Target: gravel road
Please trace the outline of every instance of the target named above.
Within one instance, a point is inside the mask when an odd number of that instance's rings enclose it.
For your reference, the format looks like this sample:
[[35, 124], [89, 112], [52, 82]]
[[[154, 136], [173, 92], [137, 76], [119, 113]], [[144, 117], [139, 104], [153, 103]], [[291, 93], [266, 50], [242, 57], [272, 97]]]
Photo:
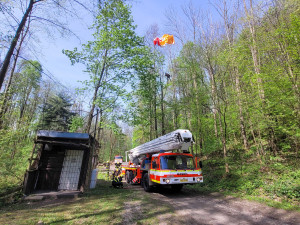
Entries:
[[[181, 193], [172, 193], [166, 189], [146, 194], [158, 201], [158, 206], [161, 201], [172, 206], [175, 212], [174, 214], [167, 214], [158, 216], [161, 224], [219, 224], [243, 224], [276, 225], [284, 224], [285, 225], [300, 225], [300, 212], [288, 211], [274, 208], [252, 201], [244, 200], [237, 198], [228, 196], [226, 197], [218, 193], [206, 194], [201, 194], [184, 188]], [[143, 189], [139, 186], [134, 185], [134, 189], [137, 191], [143, 191]]]

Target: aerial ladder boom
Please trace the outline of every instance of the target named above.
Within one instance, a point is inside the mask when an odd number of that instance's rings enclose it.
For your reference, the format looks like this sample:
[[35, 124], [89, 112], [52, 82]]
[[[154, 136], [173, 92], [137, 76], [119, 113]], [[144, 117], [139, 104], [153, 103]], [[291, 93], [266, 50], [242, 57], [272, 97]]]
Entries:
[[155, 139], [130, 150], [129, 151], [129, 158], [131, 162], [135, 162], [135, 161], [139, 156], [147, 154], [152, 154], [157, 153], [163, 150], [164, 151], [182, 150], [184, 152], [188, 151], [188, 149], [194, 142], [192, 135], [192, 134], [189, 130], [181, 129], [177, 129], [177, 130]]

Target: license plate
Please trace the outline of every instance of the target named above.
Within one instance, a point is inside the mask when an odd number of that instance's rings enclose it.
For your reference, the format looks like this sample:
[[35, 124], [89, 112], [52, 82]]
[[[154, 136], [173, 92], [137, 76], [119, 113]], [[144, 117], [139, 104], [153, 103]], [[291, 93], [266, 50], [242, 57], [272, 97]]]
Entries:
[[180, 179], [180, 182], [188, 182], [188, 179]]

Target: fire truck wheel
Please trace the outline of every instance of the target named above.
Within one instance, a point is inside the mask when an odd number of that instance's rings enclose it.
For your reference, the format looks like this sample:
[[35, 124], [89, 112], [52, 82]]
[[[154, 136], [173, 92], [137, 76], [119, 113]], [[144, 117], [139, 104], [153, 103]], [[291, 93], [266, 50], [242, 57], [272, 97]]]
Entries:
[[131, 184], [132, 182], [133, 176], [133, 172], [131, 171], [126, 171], [125, 175], [125, 179], [128, 184]]
[[149, 184], [149, 180], [148, 173], [145, 173], [143, 176], [142, 185], [144, 189], [146, 192], [150, 192], [152, 189], [150, 185]]
[[171, 187], [172, 191], [176, 192], [180, 192], [183, 187], [183, 184], [174, 184], [176, 185], [171, 185]]
[[132, 184], [133, 182], [132, 181], [134, 178], [133, 171], [129, 171], [129, 183]]
[[128, 184], [130, 183], [130, 176], [129, 171], [126, 171], [125, 175], [125, 179]]

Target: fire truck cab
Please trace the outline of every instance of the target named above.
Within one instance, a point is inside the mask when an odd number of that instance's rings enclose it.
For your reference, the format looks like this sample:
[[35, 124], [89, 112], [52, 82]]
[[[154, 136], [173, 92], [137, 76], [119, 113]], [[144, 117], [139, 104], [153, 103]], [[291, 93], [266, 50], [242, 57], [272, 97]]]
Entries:
[[[145, 191], [149, 192], [155, 186], [171, 186], [171, 188], [177, 191], [181, 190], [184, 184], [194, 184], [203, 182], [202, 169], [202, 165], [199, 159], [191, 154], [187, 151], [187, 142], [192, 143], [193, 141], [191, 137], [188, 141], [181, 139], [180, 141], [180, 136], [178, 132], [186, 131], [188, 130], [177, 130], [173, 132], [152, 141], [152, 144], [147, 143], [134, 149], [130, 152], [133, 156], [135, 153], [135, 158], [131, 157], [135, 163], [131, 162], [122, 165], [122, 170], [126, 181], [131, 184], [135, 184], [137, 183], [142, 185]], [[156, 150], [150, 147], [153, 145], [159, 147], [159, 143], [163, 143], [166, 150]], [[184, 145], [185, 150], [181, 151], [180, 147]], [[172, 142], [176, 142], [176, 147], [174, 150], [174, 146]], [[170, 147], [166, 147], [166, 141]], [[177, 137], [170, 139], [170, 136]]]

